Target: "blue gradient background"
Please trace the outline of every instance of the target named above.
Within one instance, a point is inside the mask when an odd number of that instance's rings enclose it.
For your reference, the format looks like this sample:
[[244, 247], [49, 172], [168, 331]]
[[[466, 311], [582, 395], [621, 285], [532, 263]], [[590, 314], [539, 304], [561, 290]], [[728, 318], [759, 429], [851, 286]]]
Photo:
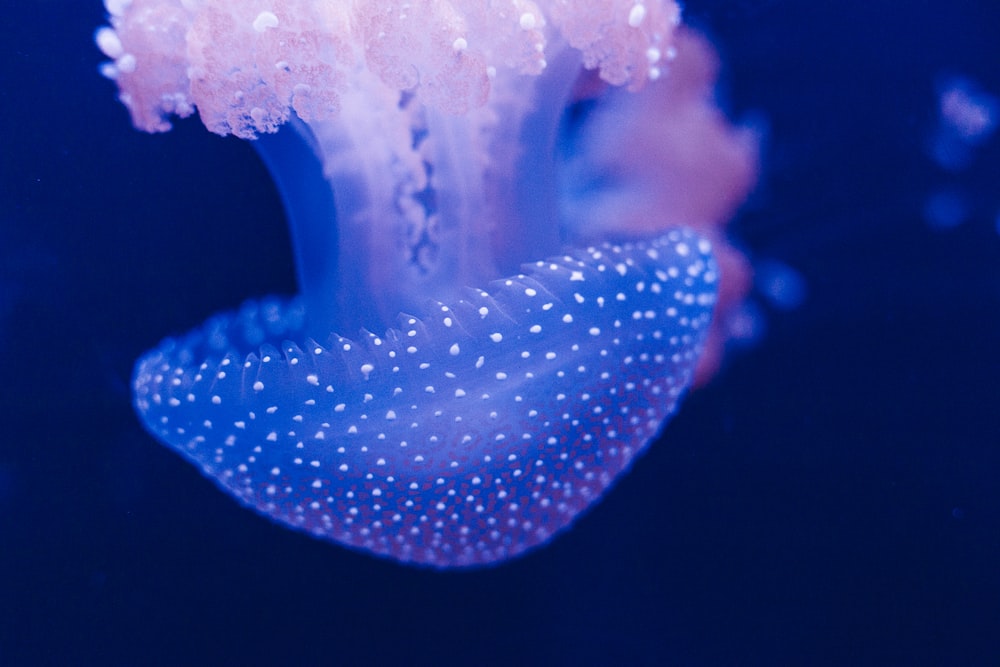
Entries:
[[[726, 59], [724, 102], [738, 120], [755, 113], [769, 124], [763, 182], [737, 225], [753, 255], [794, 265], [809, 283], [808, 302], [794, 312], [767, 311], [768, 334], [758, 348], [735, 356], [722, 376], [691, 398], [664, 436], [595, 510], [550, 546], [501, 568], [453, 575], [410, 569], [308, 539], [249, 513], [143, 431], [131, 409], [128, 382], [134, 359], [168, 333], [182, 331], [252, 295], [295, 290], [291, 255], [276, 190], [249, 145], [212, 136], [192, 121], [156, 138], [133, 131], [110, 83], [97, 76], [92, 31], [104, 18], [99, 2], [37, 0], [6, 8], [0, 40], [0, 665], [596, 664], [737, 665], [1000, 665], [1000, 235], [1000, 136], [979, 148], [968, 170], [950, 174], [927, 158], [926, 144], [936, 122], [936, 85], [951, 73], [969, 76], [1000, 96], [999, 6], [995, 2], [689, 2], [687, 16], [712, 32]], [[928, 197], [943, 188], [961, 194], [971, 213], [963, 225], [947, 230], [929, 228], [922, 213]]]

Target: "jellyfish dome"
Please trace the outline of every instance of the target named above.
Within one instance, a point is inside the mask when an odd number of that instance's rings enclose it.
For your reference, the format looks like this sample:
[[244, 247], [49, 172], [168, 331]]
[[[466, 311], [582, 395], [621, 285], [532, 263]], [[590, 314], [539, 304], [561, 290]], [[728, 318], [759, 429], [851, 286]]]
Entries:
[[133, 385], [136, 408], [146, 428], [246, 506], [310, 535], [400, 561], [441, 568], [496, 564], [546, 542], [597, 501], [659, 432], [691, 385], [712, 375], [725, 339], [724, 317], [746, 292], [747, 263], [726, 241], [725, 224], [755, 181], [756, 151], [751, 136], [730, 126], [711, 102], [716, 63], [706, 41], [681, 26], [679, 8], [670, 0], [411, 1], [247, 0], [106, 0], [110, 26], [98, 30], [95, 41], [111, 60], [103, 66], [140, 131], [167, 132], [172, 118], [198, 114], [210, 132], [252, 140], [282, 192], [296, 258], [300, 294], [293, 298], [265, 297], [213, 318], [188, 334], [167, 338], [137, 362]]

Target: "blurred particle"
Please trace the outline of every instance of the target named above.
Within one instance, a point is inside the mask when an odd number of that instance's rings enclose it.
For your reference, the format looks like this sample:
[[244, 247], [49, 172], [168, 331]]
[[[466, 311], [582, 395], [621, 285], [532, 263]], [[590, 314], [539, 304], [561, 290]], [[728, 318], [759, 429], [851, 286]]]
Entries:
[[728, 337], [728, 344], [737, 349], [755, 347], [764, 337], [767, 330], [766, 318], [759, 305], [751, 299], [746, 299], [727, 316], [724, 324]]
[[755, 287], [772, 307], [784, 311], [789, 311], [798, 308], [805, 301], [807, 294], [807, 288], [806, 281], [797, 270], [780, 261], [772, 260], [763, 260], [755, 264], [754, 277]]
[[943, 188], [930, 194], [925, 202], [923, 213], [927, 225], [933, 229], [944, 230], [955, 228], [965, 222], [970, 215], [971, 209], [968, 197], [961, 191], [949, 188]]
[[982, 90], [978, 84], [968, 78], [953, 77], [945, 80], [938, 88], [938, 122], [930, 143], [930, 155], [938, 165], [949, 171], [960, 171], [968, 167], [974, 156], [974, 149], [988, 140], [996, 128], [1000, 107], [998, 98]]

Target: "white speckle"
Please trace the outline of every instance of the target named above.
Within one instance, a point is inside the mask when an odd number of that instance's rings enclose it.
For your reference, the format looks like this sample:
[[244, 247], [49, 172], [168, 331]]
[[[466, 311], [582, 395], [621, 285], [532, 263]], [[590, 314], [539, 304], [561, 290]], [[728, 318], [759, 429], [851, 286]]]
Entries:
[[542, 329], [541, 326], [536, 324], [530, 327], [529, 330], [531, 333], [536, 334], [540, 333]]
[[134, 72], [137, 65], [137, 60], [133, 54], [126, 53], [116, 60], [115, 65], [118, 71], [125, 73]]
[[264, 33], [267, 29], [277, 27], [279, 23], [277, 16], [269, 11], [262, 11], [255, 19], [252, 25], [254, 30], [259, 33]]
[[456, 343], [449, 348], [449, 354], [453, 356], [456, 356], [460, 354], [460, 346]]
[[124, 49], [116, 32], [111, 27], [103, 27], [96, 32], [95, 41], [100, 50], [107, 56], [113, 59], [117, 59], [124, 54]]
[[464, 51], [468, 46], [468, 41], [464, 38], [460, 37], [455, 39], [452, 45], [453, 50], [457, 52]]
[[132, 0], [105, 0], [104, 3], [106, 9], [111, 16], [122, 16], [127, 8], [131, 4]]
[[261, 381], [257, 380], [253, 385], [253, 389], [258, 392], [262, 391], [264, 389], [264, 385]]
[[636, 4], [631, 8], [628, 18], [629, 27], [638, 28], [644, 20], [646, 16], [646, 8], [641, 4]]
[[521, 29], [526, 30], [531, 30], [535, 28], [537, 23], [535, 16], [532, 13], [526, 12], [520, 16], [519, 23]]

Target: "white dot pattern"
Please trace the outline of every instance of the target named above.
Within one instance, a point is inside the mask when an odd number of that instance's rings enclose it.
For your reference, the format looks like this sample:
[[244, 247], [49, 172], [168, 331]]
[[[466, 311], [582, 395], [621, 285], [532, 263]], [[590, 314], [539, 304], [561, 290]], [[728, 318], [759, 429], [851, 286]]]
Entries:
[[279, 522], [329, 540], [403, 561], [443, 568], [484, 565], [510, 558], [547, 541], [600, 496], [659, 431], [689, 385], [710, 321], [718, 274], [706, 240], [676, 229], [655, 240], [583, 249], [526, 266], [523, 273], [497, 282], [456, 303], [440, 304], [425, 318], [401, 317], [399, 328], [353, 341], [334, 335], [323, 345], [304, 338], [301, 304], [276, 300], [246, 303], [239, 312], [218, 316], [182, 338], [168, 339], [138, 362], [134, 383], [137, 408], [149, 430], [245, 504]]

